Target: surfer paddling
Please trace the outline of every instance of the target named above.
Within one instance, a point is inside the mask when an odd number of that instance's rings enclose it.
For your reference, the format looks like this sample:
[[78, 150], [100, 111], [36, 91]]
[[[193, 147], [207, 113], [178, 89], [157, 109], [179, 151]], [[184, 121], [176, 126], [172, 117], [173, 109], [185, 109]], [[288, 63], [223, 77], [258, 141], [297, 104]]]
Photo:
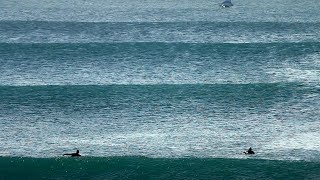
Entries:
[[255, 154], [251, 147], [246, 151], [242, 153], [249, 154]]
[[63, 156], [68, 155], [73, 157], [80, 156], [82, 155], [79, 154], [79, 150], [77, 150], [76, 153], [71, 153], [63, 154]]

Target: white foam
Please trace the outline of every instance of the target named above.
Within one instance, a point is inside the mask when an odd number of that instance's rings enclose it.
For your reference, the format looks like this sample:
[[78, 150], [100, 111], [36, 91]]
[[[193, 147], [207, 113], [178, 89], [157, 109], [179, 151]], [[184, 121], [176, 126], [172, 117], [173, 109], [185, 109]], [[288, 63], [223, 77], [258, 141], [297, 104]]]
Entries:
[[[270, 148], [281, 149], [295, 149], [314, 150], [319, 150], [320, 148], [320, 132], [305, 132], [307, 133], [302, 133], [291, 135], [287, 137], [285, 137], [275, 138], [275, 139], [269, 146]], [[320, 123], [319, 125], [318, 124], [320, 130]]]

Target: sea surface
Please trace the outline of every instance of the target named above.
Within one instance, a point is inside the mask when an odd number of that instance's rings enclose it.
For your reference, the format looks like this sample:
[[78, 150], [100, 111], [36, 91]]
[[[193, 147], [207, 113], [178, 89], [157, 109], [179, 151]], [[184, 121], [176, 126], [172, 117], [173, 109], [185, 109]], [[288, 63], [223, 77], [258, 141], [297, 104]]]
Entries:
[[[208, 179], [320, 179], [320, 0], [303, 1], [293, 0], [235, 0], [231, 8], [220, 8], [217, 0], [64, 0], [0, 0], [0, 179]], [[75, 152], [78, 148], [82, 157], [75, 158], [66, 157], [61, 154]], [[256, 154], [249, 156], [243, 154], [251, 146]]]

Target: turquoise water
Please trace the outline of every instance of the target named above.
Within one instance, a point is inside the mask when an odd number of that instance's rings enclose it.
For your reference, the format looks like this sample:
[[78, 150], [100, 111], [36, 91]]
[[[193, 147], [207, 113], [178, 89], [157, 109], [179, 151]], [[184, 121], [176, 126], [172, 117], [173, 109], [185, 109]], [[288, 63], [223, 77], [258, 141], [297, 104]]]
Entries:
[[[1, 177], [5, 179], [96, 179], [318, 179], [320, 176], [319, 162], [289, 161], [278, 161], [249, 159], [245, 160], [235, 159], [214, 159], [200, 158], [176, 159], [154, 158], [136, 157], [108, 157], [100, 158], [94, 157], [72, 158], [42, 158], [40, 159], [34, 158], [0, 157], [0, 169]], [[16, 172], [19, 168], [19, 173]]]
[[[0, 178], [46, 178], [149, 179], [319, 179], [320, 135], [320, 41], [320, 2], [313, 0], [307, 3], [293, 0], [281, 1], [248, 0], [234, 1], [232, 8], [222, 9], [218, 6], [220, 2], [202, 0], [195, 2], [189, 0], [143, 1], [138, 0], [104, 1], [100, 0], [88, 1], [42, 1], [26, 0], [22, 2], [0, 0]], [[71, 159], [60, 157], [65, 153], [75, 152], [78, 148], [84, 157]], [[257, 153], [253, 156], [245, 156], [242, 152], [251, 147]]]

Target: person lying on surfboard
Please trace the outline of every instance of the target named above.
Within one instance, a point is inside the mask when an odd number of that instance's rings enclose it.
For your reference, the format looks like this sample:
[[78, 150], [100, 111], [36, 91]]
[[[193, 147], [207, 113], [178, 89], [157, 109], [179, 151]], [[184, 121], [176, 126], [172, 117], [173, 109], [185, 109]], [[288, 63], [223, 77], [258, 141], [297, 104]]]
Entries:
[[63, 154], [63, 156], [68, 155], [72, 156], [73, 157], [78, 156], [82, 156], [79, 154], [79, 150], [77, 150], [76, 153], [71, 153]]
[[255, 154], [251, 147], [248, 149], [249, 150], [242, 153], [249, 154]]

